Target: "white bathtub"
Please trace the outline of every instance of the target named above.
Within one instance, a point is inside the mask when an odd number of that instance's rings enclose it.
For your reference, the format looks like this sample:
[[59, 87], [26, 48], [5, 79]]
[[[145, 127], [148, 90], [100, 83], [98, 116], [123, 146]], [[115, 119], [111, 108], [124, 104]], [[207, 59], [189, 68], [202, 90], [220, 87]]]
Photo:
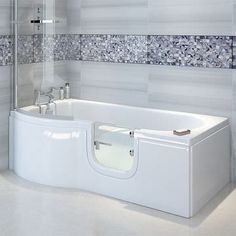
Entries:
[[[56, 102], [56, 115], [40, 115], [38, 107], [33, 106], [23, 108], [18, 111], [11, 112], [10, 121], [10, 166], [17, 175], [34, 182], [47, 185], [81, 189], [102, 194], [167, 212], [185, 217], [191, 217], [196, 213], [230, 181], [230, 132], [228, 119], [225, 118], [142, 108], [70, 99]], [[174, 135], [173, 130], [191, 129], [191, 134], [180, 136]]]

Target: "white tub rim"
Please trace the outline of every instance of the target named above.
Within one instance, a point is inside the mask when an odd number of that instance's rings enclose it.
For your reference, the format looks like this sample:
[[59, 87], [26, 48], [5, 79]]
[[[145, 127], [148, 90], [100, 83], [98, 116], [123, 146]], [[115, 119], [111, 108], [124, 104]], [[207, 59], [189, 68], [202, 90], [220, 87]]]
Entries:
[[[196, 117], [206, 123], [202, 126], [191, 130], [191, 134], [184, 136], [179, 136], [173, 135], [173, 130], [164, 131], [160, 130], [144, 129], [135, 129], [135, 138], [151, 139], [158, 140], [163, 139], [169, 142], [173, 142], [177, 144], [188, 145], [188, 146], [198, 142], [208, 136], [212, 134], [218, 130], [223, 128], [229, 125], [229, 119], [224, 117], [211, 116], [193, 113], [179, 112], [149, 108], [143, 107], [136, 107], [132, 106], [93, 101], [76, 99], [67, 99], [65, 100], [59, 100], [55, 103], [67, 103], [80, 102], [86, 104], [88, 103], [97, 105], [112, 106], [123, 108], [134, 109], [140, 111], [144, 110], [145, 111], [157, 112], [164, 113], [172, 115], [184, 115], [184, 116], [196, 119]], [[43, 116], [36, 113], [30, 112], [30, 109], [35, 109], [37, 106], [28, 106], [19, 109], [15, 111], [11, 112], [11, 116], [15, 117], [16, 119], [20, 119], [34, 124], [59, 126], [63, 124], [71, 126], [81, 124], [92, 125], [98, 121], [94, 120], [82, 120], [67, 116]], [[120, 126], [118, 124], [113, 124], [111, 120], [111, 124]]]

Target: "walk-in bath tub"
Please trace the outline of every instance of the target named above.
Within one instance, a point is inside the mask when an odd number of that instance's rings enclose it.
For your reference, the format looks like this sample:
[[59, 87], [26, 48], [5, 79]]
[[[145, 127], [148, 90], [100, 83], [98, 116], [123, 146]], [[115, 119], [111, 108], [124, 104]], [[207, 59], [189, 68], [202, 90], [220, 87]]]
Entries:
[[229, 122], [226, 118], [134, 107], [70, 99], [62, 101], [56, 101], [55, 115], [45, 115], [39, 114], [39, 108], [35, 106], [26, 107], [10, 113], [10, 166], [18, 176], [37, 183], [60, 187], [77, 188], [124, 200], [185, 217], [191, 217], [197, 212], [230, 181], [230, 135]]

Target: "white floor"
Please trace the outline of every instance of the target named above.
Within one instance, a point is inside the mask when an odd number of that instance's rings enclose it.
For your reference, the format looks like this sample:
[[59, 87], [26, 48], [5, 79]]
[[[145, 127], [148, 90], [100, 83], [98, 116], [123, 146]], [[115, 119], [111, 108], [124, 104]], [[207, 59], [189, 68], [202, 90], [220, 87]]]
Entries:
[[227, 187], [200, 212], [197, 216], [190, 220], [185, 219], [143, 207], [93, 194], [75, 190], [68, 190], [48, 187], [30, 183], [19, 178], [9, 172], [0, 173], [0, 236], [58, 236], [127, 236], [190, 236], [236, 236], [236, 191], [232, 185]]

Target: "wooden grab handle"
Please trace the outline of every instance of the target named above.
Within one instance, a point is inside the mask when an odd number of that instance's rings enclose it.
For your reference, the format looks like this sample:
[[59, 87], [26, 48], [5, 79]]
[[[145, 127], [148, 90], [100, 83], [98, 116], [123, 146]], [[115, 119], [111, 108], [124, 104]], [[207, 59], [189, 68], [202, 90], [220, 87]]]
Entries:
[[174, 129], [173, 134], [179, 136], [183, 136], [191, 134], [191, 130], [187, 130], [179, 131], [175, 130]]

